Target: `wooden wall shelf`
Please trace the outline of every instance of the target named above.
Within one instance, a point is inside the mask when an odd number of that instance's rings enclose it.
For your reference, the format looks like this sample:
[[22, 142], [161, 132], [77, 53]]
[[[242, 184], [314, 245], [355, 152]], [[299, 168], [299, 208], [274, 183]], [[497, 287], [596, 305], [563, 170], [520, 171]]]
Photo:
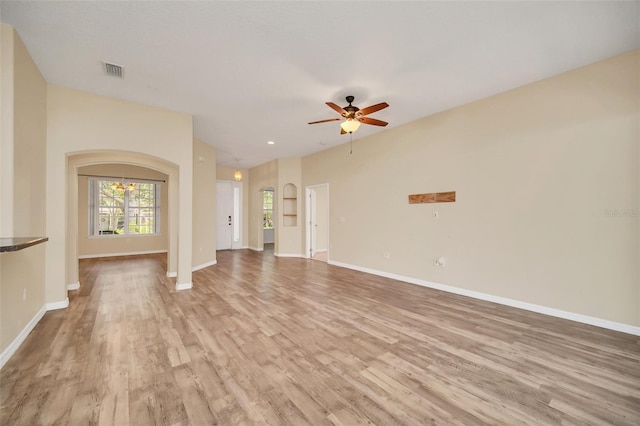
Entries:
[[433, 203], [448, 202], [456, 202], [456, 191], [451, 191], [449, 192], [433, 193], [417, 194], [409, 195], [408, 198], [409, 204]]

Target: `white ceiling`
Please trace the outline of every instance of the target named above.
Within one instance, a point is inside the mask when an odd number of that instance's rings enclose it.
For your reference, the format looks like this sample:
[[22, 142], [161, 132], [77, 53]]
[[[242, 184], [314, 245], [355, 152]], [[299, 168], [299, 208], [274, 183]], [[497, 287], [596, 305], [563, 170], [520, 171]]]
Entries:
[[[348, 141], [348, 136], [340, 136], [338, 122], [308, 126], [306, 122], [338, 116], [323, 103], [330, 100], [344, 107], [346, 95], [354, 95], [360, 108], [386, 100], [391, 106], [370, 116], [390, 122], [386, 129], [534, 81], [640, 47], [640, 2], [372, 2], [350, 1], [251, 2], [243, 1], [158, 2], [0, 1], [0, 19], [16, 28], [48, 83], [193, 114], [195, 137], [218, 148], [218, 164], [251, 167], [275, 158], [304, 156]], [[106, 76], [100, 66], [103, 60], [125, 66], [124, 81]], [[386, 130], [385, 128], [362, 125], [353, 139]]]

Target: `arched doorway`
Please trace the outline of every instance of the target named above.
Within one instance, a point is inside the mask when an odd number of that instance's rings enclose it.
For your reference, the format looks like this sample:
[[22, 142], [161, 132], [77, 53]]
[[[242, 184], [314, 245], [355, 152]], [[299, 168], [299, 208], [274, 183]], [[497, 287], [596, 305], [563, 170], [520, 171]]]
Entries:
[[275, 196], [275, 191], [273, 187], [270, 186], [263, 189], [263, 201], [262, 205], [263, 209], [263, 248], [265, 253], [273, 256], [275, 243], [275, 237], [277, 222], [275, 212], [276, 199]]
[[[78, 204], [79, 196], [79, 169], [84, 167], [109, 164], [115, 167], [126, 165], [144, 168], [156, 171], [166, 176], [167, 203], [166, 218], [167, 224], [167, 276], [178, 277], [179, 263], [186, 263], [189, 267], [184, 269], [189, 277], [177, 280], [176, 290], [191, 288], [190, 267], [191, 258], [180, 261], [178, 250], [179, 221], [178, 217], [179, 195], [179, 167], [175, 164], [152, 156], [139, 153], [123, 151], [94, 151], [77, 153], [67, 156], [67, 222], [66, 227], [67, 239], [66, 280], [68, 289], [80, 286], [78, 269], [79, 249], [79, 208]], [[189, 285], [180, 285], [184, 281]]]

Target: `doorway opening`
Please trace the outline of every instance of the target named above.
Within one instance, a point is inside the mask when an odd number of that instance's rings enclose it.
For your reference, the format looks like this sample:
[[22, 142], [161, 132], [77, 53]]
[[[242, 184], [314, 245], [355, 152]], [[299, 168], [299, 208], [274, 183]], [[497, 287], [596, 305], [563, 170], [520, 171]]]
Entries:
[[329, 183], [325, 184], [315, 185], [306, 187], [306, 218], [305, 222], [306, 226], [306, 257], [315, 260], [329, 262], [329, 250], [330, 246], [329, 231]]
[[274, 254], [275, 238], [275, 225], [277, 221], [273, 220], [276, 218], [274, 211], [275, 192], [273, 187], [267, 187], [262, 191], [263, 197], [263, 250], [265, 254]]
[[216, 218], [216, 250], [222, 250], [237, 249], [242, 248], [242, 182], [224, 181], [220, 180], [216, 182], [216, 197], [217, 205], [216, 210], [217, 214]]

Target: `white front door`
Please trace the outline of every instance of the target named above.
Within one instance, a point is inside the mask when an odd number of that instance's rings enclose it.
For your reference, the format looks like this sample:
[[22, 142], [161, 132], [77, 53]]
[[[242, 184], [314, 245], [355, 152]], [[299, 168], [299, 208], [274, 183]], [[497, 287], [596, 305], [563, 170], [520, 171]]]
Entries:
[[216, 221], [217, 231], [216, 243], [217, 250], [234, 249], [242, 248], [242, 182], [228, 181], [216, 181], [217, 197], [217, 217]]
[[231, 183], [229, 182], [218, 181], [216, 185], [217, 193], [217, 218], [216, 249], [219, 250], [226, 250], [232, 248], [233, 231], [233, 189]]

